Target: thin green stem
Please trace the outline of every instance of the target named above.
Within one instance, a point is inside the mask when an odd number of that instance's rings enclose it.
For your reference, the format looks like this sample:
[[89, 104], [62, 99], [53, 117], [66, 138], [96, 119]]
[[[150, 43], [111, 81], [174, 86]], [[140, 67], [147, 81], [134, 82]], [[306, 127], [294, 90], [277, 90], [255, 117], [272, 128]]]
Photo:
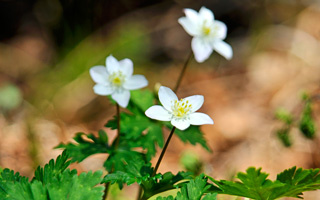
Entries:
[[163, 148], [159, 158], [154, 169], [152, 176], [155, 176], [157, 171], [159, 167], [163, 157], [165, 153], [169, 143], [171, 139], [176, 128], [177, 127], [173, 127], [165, 144], [164, 148]]
[[178, 92], [177, 91], [181, 83], [183, 77], [185, 73], [186, 69], [188, 65], [192, 59], [193, 55], [193, 52], [191, 51], [186, 61], [183, 66], [182, 70], [179, 76], [178, 80], [174, 89], [174, 92]]
[[[117, 136], [115, 140], [115, 151], [118, 148], [120, 140], [120, 107], [117, 103], [116, 105], [116, 109], [117, 121]], [[108, 195], [109, 185], [110, 187], [110, 182], [109, 182], [105, 184], [105, 189], [103, 199], [106, 200]], [[114, 170], [114, 166], [112, 166], [112, 168], [110, 172], [111, 174]]]

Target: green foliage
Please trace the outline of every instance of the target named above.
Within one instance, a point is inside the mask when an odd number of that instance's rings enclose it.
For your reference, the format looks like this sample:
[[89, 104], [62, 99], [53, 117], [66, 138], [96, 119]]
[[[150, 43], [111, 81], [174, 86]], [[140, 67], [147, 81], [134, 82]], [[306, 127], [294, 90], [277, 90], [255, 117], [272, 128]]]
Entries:
[[[210, 148], [208, 146], [205, 138], [204, 138], [199, 126], [190, 126], [189, 128], [183, 131], [177, 129], [175, 130], [175, 134], [185, 143], [189, 143], [193, 145], [199, 144], [208, 151], [211, 152]], [[167, 126], [172, 128], [172, 125], [167, 125]]]
[[315, 125], [314, 121], [312, 117], [312, 114], [311, 101], [308, 99], [305, 100], [304, 110], [303, 110], [301, 118], [299, 124], [299, 128], [303, 135], [309, 139], [313, 139], [315, 135]]
[[[147, 90], [143, 91], [135, 91], [131, 92], [131, 100], [127, 108], [131, 113], [121, 113], [120, 117], [121, 123], [121, 135], [120, 146], [128, 146], [132, 148], [141, 147], [146, 150], [146, 155], [149, 161], [156, 152], [156, 144], [163, 148], [164, 142], [162, 131], [162, 123], [150, 119], [144, 114], [145, 110], [153, 105], [154, 99], [153, 93]], [[117, 129], [117, 118], [109, 121], [105, 126], [113, 129]]]
[[208, 178], [203, 175], [205, 174], [201, 174], [193, 180], [192, 181], [191, 179], [189, 183], [185, 184], [181, 187], [181, 191], [178, 192], [176, 197], [175, 198], [170, 195], [171, 196], [165, 197], [157, 197], [157, 199], [155, 200], [201, 200], [199, 199], [206, 200], [215, 200], [217, 199], [217, 195], [216, 193], [204, 194], [207, 193], [208, 189], [212, 187], [211, 185], [207, 183]]
[[142, 181], [141, 186], [143, 189], [143, 195], [141, 199], [141, 200], [145, 200], [151, 197], [152, 196], [165, 191], [181, 187], [186, 183], [183, 182], [178, 184], [178, 182], [185, 180], [191, 179], [192, 177], [190, 172], [179, 172], [175, 175], [174, 175], [170, 172], [168, 172], [164, 174], [163, 175], [159, 174], [154, 177], [152, 177], [145, 181]]
[[130, 185], [136, 182], [140, 185], [142, 181], [146, 181], [150, 178], [153, 171], [151, 167], [151, 163], [150, 163], [146, 165], [145, 164], [142, 160], [137, 160], [135, 159], [132, 163], [124, 165], [124, 168], [121, 170], [117, 169], [114, 173], [109, 174], [104, 177], [103, 182], [111, 182], [111, 184], [118, 183], [118, 184], [121, 190], [124, 184]]
[[245, 197], [252, 199], [261, 200], [270, 200], [277, 199], [283, 197], [292, 197], [301, 198], [302, 192], [315, 190], [320, 189], [320, 180], [319, 169], [315, 169], [305, 170], [300, 168], [296, 170], [296, 166], [277, 175], [277, 180], [273, 181], [267, 179], [268, 175], [260, 170], [262, 169], [256, 169], [252, 167], [246, 170], [246, 173], [238, 173], [237, 177], [241, 182], [235, 182], [222, 180], [218, 181], [211, 178], [209, 179], [213, 182], [219, 187], [217, 188], [210, 188], [211, 192], [215, 192], [219, 193]]
[[67, 168], [70, 163], [69, 158], [66, 152], [62, 152], [64, 153], [55, 160], [51, 160], [44, 168], [39, 167], [35, 172], [35, 176], [30, 183], [27, 178], [19, 175], [19, 173], [15, 173], [11, 170], [5, 169], [1, 172], [0, 179], [0, 199], [7, 200], [22, 200], [20, 199], [29, 200], [59, 200], [63, 199], [78, 200], [84, 200], [88, 199], [93, 200], [102, 200], [104, 186], [96, 186], [101, 182], [102, 178], [101, 179], [102, 172], [100, 171], [94, 173], [90, 172], [86, 173], [81, 173], [78, 177], [76, 169], [71, 171]]
[[285, 147], [289, 147], [293, 144], [289, 135], [294, 119], [293, 121], [293, 117], [287, 110], [283, 109], [278, 109], [275, 114], [275, 117], [282, 122], [283, 122], [283, 126], [280, 128], [276, 130], [277, 137], [278, 137]]
[[121, 169], [116, 168], [115, 172], [106, 175], [102, 182], [106, 183], [107, 182], [111, 182], [111, 184], [117, 183], [121, 189], [124, 184], [130, 185], [136, 182], [143, 188], [144, 193], [142, 199], [147, 199], [152, 196], [159, 193], [172, 189], [179, 187], [179, 185], [174, 185], [179, 181], [191, 178], [191, 173], [187, 172], [180, 172], [174, 176], [170, 171], [164, 174], [156, 174], [155, 176], [151, 176], [153, 172], [153, 168], [151, 167], [151, 163], [146, 163], [142, 160], [134, 159], [134, 162], [127, 164]]
[[128, 149], [119, 148], [111, 152], [107, 160], [105, 161], [104, 166], [107, 170], [109, 172], [111, 172], [115, 170], [126, 170], [128, 164], [129, 165], [135, 165], [136, 162], [143, 163], [147, 162], [146, 161], [145, 155], [142, 153], [141, 153]]
[[300, 168], [296, 169], [296, 167], [293, 167], [289, 169], [284, 171], [277, 176], [277, 180], [286, 185], [280, 189], [282, 190], [275, 191], [274, 195], [278, 195], [277, 196], [276, 198], [283, 197], [294, 197], [301, 198], [302, 193], [306, 191], [310, 191], [320, 189], [320, 175], [319, 173], [320, 169], [304, 169]]
[[99, 136], [97, 137], [92, 134], [87, 135], [83, 133], [77, 133], [75, 137], [73, 139], [78, 143], [76, 144], [71, 143], [65, 144], [61, 144], [56, 147], [57, 148], [62, 148], [67, 150], [72, 162], [80, 162], [91, 155], [99, 153], [106, 153], [111, 151], [111, 147], [108, 144], [108, 137], [106, 133], [102, 130], [99, 131]]
[[278, 137], [281, 141], [285, 147], [289, 147], [292, 146], [292, 142], [290, 137], [289, 134], [290, 128], [286, 127], [280, 129], [278, 129], [277, 132], [276, 131]]

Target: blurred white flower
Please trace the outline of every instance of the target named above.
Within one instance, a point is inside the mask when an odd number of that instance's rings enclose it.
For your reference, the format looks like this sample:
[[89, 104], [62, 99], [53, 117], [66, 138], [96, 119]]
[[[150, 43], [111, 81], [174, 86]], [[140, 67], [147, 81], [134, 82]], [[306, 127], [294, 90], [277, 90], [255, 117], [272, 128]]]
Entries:
[[202, 105], [204, 101], [204, 97], [201, 95], [196, 95], [192, 96], [179, 100], [175, 93], [169, 88], [161, 86], [158, 93], [159, 99], [163, 106], [157, 105], [150, 107], [145, 113], [148, 117], [154, 119], [162, 121], [171, 121], [172, 125], [181, 130], [187, 129], [190, 125], [194, 125], [213, 124], [213, 120], [207, 115], [202, 113], [196, 112]]
[[96, 84], [93, 88], [94, 92], [99, 95], [108, 96], [106, 95], [111, 95], [112, 99], [116, 101], [121, 107], [127, 107], [128, 103], [130, 99], [130, 90], [140, 89], [148, 85], [148, 81], [146, 79], [143, 75], [132, 75], [133, 71], [133, 64], [131, 60], [127, 58], [119, 61], [111, 55], [106, 58], [106, 66], [95, 66], [90, 69], [90, 73], [91, 77]]
[[208, 9], [202, 6], [198, 14], [194, 9], [184, 9], [186, 17], [182, 17], [177, 20], [183, 27], [187, 33], [193, 37], [191, 45], [196, 61], [200, 63], [208, 59], [212, 52], [215, 50], [227, 59], [232, 59], [233, 53], [231, 46], [223, 41], [226, 37], [227, 29], [226, 25], [222, 22], [214, 19], [213, 13]]

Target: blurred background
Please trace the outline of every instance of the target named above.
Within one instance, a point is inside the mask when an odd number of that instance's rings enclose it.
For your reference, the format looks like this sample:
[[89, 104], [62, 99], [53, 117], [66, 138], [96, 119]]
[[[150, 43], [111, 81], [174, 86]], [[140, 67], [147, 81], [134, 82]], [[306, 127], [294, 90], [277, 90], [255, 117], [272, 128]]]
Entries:
[[[201, 147], [184, 144], [175, 136], [158, 171], [171, 171], [175, 173], [186, 168], [201, 170], [217, 179], [230, 179], [239, 171], [243, 171], [250, 166], [262, 167], [274, 180], [276, 174], [295, 165], [306, 168], [320, 167], [320, 144], [318, 134], [311, 140], [303, 136], [296, 127], [292, 128], [289, 135], [292, 145], [286, 148], [277, 136], [276, 132], [282, 125], [275, 117], [275, 112], [281, 107], [292, 113], [294, 118], [298, 121], [303, 108], [302, 93], [307, 91], [312, 97], [320, 94], [320, 0], [216, 0], [206, 1], [178, 0], [174, 1], [166, 0], [121, 0], [117, 1], [63, 0], [0, 0], [0, 168], [10, 168], [26, 176], [32, 176], [35, 168], [56, 157], [62, 150], [52, 149], [62, 142], [70, 142], [76, 132], [95, 133], [115, 114], [115, 109], [106, 98], [94, 94], [92, 88], [94, 84], [89, 75], [89, 70], [93, 65], [104, 64], [106, 56], [112, 54], [118, 59], [129, 58], [133, 60], [136, 74], [144, 74], [149, 81], [149, 89], [153, 90], [156, 83], [160, 83], [166, 86], [173, 87], [182, 67], [190, 52], [191, 38], [177, 22], [178, 18], [184, 16], [183, 8], [192, 8], [198, 11], [202, 5], [213, 11], [216, 19], [224, 22], [228, 28], [227, 42], [233, 47], [234, 57], [230, 62], [215, 52], [205, 63], [199, 64], [192, 60], [178, 92], [178, 97], [183, 97], [198, 94], [204, 95], [206, 101], [200, 111], [209, 114], [215, 122], [214, 126], [204, 125], [202, 129], [213, 153], [209, 153]], [[101, 169], [107, 155], [95, 155], [72, 167], [85, 171]], [[319, 98], [315, 98], [312, 102], [313, 118], [319, 128]], [[320, 199], [320, 192], [307, 192], [304, 197], [309, 200]], [[127, 192], [136, 192], [136, 186], [126, 188]], [[116, 132], [106, 129], [112, 139]], [[129, 199], [124, 192], [123, 199]]]

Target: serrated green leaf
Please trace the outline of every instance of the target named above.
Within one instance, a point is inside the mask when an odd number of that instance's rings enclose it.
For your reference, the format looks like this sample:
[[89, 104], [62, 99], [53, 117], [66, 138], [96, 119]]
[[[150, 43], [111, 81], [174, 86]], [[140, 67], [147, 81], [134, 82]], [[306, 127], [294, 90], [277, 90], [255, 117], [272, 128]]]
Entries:
[[78, 177], [76, 169], [71, 171], [65, 168], [71, 163], [68, 160], [68, 156], [65, 151], [64, 153], [55, 160], [57, 161], [52, 160], [43, 168], [39, 167], [35, 173], [35, 176], [30, 183], [26, 177], [21, 177], [18, 173], [14, 173], [12, 170], [6, 169], [3, 170], [0, 177], [0, 199], [7, 200], [59, 200], [63, 199], [70, 200], [101, 200], [104, 188], [103, 186], [97, 186], [102, 181], [102, 172], [100, 171], [94, 173], [90, 172], [80, 174]]
[[277, 180], [285, 184], [283, 187], [276, 191], [274, 191], [273, 198], [288, 197], [294, 197], [301, 198], [302, 193], [306, 191], [309, 191], [316, 190], [320, 189], [320, 175], [319, 173], [320, 169], [301, 169], [303, 168], [296, 169], [296, 167], [292, 167], [291, 169], [285, 170], [281, 173], [277, 175]]
[[55, 148], [59, 148], [66, 149], [71, 158], [71, 162], [80, 162], [84, 160], [86, 158], [94, 154], [101, 153], [106, 153], [110, 152], [111, 147], [109, 147], [108, 142], [108, 137], [106, 133], [102, 130], [100, 130], [98, 134], [100, 135], [97, 138], [95, 135], [91, 134], [77, 133], [75, 137], [73, 138], [77, 143], [60, 144]]
[[109, 182], [111, 182], [111, 184], [118, 183], [118, 184], [121, 190], [124, 184], [130, 185], [136, 182], [140, 185], [143, 180], [145, 180], [149, 179], [153, 171], [151, 167], [151, 163], [145, 164], [144, 160], [138, 159], [134, 159], [129, 163], [127, 163], [121, 166], [121, 169], [115, 167], [116, 171], [105, 176], [103, 180], [104, 183]]
[[273, 182], [267, 178], [268, 174], [261, 172], [261, 169], [258, 169], [251, 167], [246, 170], [246, 173], [239, 172], [237, 175], [241, 182], [237, 182], [227, 181], [223, 180], [217, 181], [210, 177], [209, 177], [211, 181], [215, 183], [220, 191], [213, 187], [213, 191], [219, 193], [232, 195], [245, 197], [258, 200], [271, 200], [270, 197], [274, 191], [284, 186], [284, 184], [279, 181], [275, 181]]
[[35, 172], [35, 176], [33, 179], [33, 180], [37, 180], [42, 182], [42, 183], [46, 184], [51, 181], [51, 179], [61, 173], [70, 165], [71, 161], [69, 160], [69, 156], [67, 152], [68, 151], [63, 151], [62, 155], [59, 155], [55, 162], [53, 159], [49, 161], [50, 162], [43, 167], [43, 168], [39, 166]]
[[179, 172], [175, 175], [174, 175], [170, 172], [168, 172], [164, 174], [163, 175], [159, 174], [155, 177], [152, 177], [147, 180], [142, 181], [141, 186], [142, 187], [144, 192], [142, 197], [141, 200], [145, 200], [155, 195], [165, 191], [181, 187], [186, 183], [184, 182], [180, 183], [182, 184], [176, 184], [179, 182], [183, 180], [188, 180], [192, 178], [192, 177], [190, 172]]
[[157, 197], [157, 199], [155, 200], [201, 200], [199, 199], [206, 200], [215, 200], [217, 199], [217, 195], [216, 193], [212, 193], [206, 194], [208, 189], [213, 186], [207, 182], [208, 178], [203, 174], [202, 174], [198, 176], [193, 180], [191, 180], [187, 183], [182, 186], [180, 190], [174, 199], [171, 195], [167, 197]]

